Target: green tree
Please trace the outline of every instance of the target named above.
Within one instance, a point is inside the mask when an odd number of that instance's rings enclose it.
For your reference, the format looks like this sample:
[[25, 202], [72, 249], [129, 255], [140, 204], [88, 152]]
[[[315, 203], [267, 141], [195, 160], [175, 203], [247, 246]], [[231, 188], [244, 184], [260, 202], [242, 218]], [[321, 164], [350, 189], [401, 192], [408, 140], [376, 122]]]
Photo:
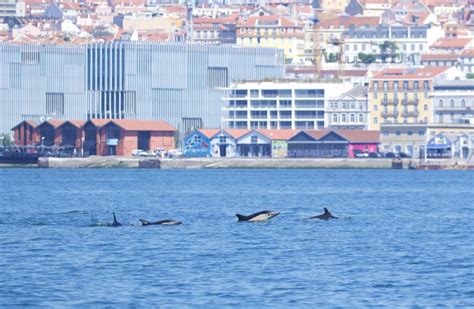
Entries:
[[474, 79], [474, 73], [467, 73], [466, 77], [468, 78], [466, 79]]
[[369, 64], [375, 62], [377, 57], [375, 55], [371, 54], [366, 54], [361, 52], [358, 54], [358, 58], [362, 63], [367, 64]]
[[384, 42], [378, 45], [378, 46], [380, 50], [380, 57], [383, 63], [386, 63], [387, 59], [391, 57], [391, 62], [394, 63], [398, 55], [397, 53], [398, 47], [396, 43], [389, 41], [384, 41]]
[[1, 135], [0, 133], [0, 145], [5, 146], [10, 146], [14, 143], [13, 142], [11, 138], [11, 135], [6, 133], [2, 133]]
[[328, 58], [327, 62], [328, 61], [329, 62], [337, 62], [338, 58], [336, 54], [333, 53], [329, 53]]

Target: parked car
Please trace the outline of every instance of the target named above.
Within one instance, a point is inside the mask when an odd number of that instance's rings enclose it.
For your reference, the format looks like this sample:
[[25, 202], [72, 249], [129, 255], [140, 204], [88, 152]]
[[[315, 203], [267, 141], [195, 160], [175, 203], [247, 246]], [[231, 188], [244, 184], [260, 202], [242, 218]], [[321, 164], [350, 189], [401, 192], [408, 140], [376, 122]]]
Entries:
[[136, 149], [132, 151], [132, 156], [135, 157], [147, 157], [148, 155], [148, 153], [146, 151], [138, 149]]
[[396, 153], [390, 152], [388, 152], [384, 154], [384, 157], [387, 158], [398, 158], [398, 155]]
[[406, 153], [400, 152], [399, 154], [398, 152], [398, 157], [401, 158], [411, 158], [411, 155]]
[[368, 155], [369, 158], [380, 158], [381, 156], [381, 154], [377, 152], [369, 152]]

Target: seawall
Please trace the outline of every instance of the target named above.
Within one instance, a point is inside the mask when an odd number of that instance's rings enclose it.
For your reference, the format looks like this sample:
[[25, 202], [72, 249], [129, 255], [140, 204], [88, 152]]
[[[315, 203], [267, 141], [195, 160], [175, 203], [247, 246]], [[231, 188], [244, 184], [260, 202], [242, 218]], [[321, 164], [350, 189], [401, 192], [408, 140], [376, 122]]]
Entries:
[[[175, 159], [142, 158], [120, 157], [93, 157], [84, 158], [40, 158], [38, 166], [42, 168], [150, 168], [173, 169], [209, 169], [232, 168], [279, 168], [283, 169], [300, 168], [317, 168], [321, 169], [325, 168], [358, 169], [388, 169], [392, 168], [392, 159], [304, 159], [276, 158], [197, 158]], [[408, 168], [408, 162], [404, 162], [404, 168]]]

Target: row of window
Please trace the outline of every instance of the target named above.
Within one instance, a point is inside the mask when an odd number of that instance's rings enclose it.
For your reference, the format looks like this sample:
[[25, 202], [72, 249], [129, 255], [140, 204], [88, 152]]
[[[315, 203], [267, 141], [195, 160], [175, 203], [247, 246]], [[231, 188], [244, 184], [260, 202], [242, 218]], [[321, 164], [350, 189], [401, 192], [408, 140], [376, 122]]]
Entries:
[[[450, 99], [452, 100], [449, 100], [449, 107], [453, 108], [455, 107], [459, 107], [459, 105], [455, 104], [455, 100], [454, 99]], [[465, 108], [466, 106], [466, 101], [465, 99], [461, 99], [460, 103], [460, 107]], [[442, 108], [445, 107], [444, 104], [444, 102], [441, 98], [438, 102], [438, 107]], [[447, 105], [446, 107], [448, 107]]]
[[364, 104], [360, 103], [356, 105], [356, 103], [354, 102], [331, 102], [330, 104], [330, 108], [333, 109], [338, 109], [339, 107], [339, 106], [343, 109], [355, 109], [357, 105], [358, 109], [359, 110], [367, 110], [367, 105], [365, 102]]
[[[347, 114], [341, 114], [339, 118], [339, 114], [333, 114], [332, 117], [333, 123], [338, 123], [340, 119], [341, 124], [342, 123], [344, 123], [348, 122], [348, 118], [350, 123], [355, 123], [356, 121], [356, 114], [349, 114], [349, 118]], [[359, 123], [363, 123], [364, 121], [364, 115], [362, 114], [358, 114], [358, 121]]]
[[[389, 90], [398, 91], [400, 87], [400, 81], [383, 81], [383, 89], [385, 92]], [[420, 81], [414, 81], [410, 83], [408, 82], [410, 81], [403, 81], [401, 85], [402, 86], [402, 90], [420, 90]], [[430, 90], [430, 84], [428, 80], [424, 80], [426, 81], [423, 81], [423, 90], [427, 91]], [[375, 92], [379, 91], [379, 81], [373, 81], [373, 91]]]
[[[420, 130], [416, 133], [418, 133], [418, 136], [423, 136], [425, 135], [425, 131], [424, 130]], [[382, 132], [383, 136], [389, 136], [390, 134], [391, 133], [387, 130], [385, 130]], [[414, 132], [410, 130], [409, 129], [406, 133], [407, 136], [413, 136], [414, 134]], [[394, 132], [396, 136], [401, 136], [402, 134], [402, 132], [398, 130]]]
[[240, 33], [256, 34], [259, 33], [271, 34], [274, 33], [283, 33], [287, 32], [290, 33], [297, 32], [301, 32], [301, 30], [300, 29], [290, 28], [280, 27], [282, 28], [265, 28], [261, 27], [263, 28], [240, 28]]
[[[250, 97], [254, 98], [260, 95], [265, 98], [275, 98], [279, 97], [284, 98], [292, 98], [293, 90], [289, 89], [250, 89], [250, 94]], [[320, 97], [324, 97], [324, 89], [297, 89], [293, 92], [295, 97], [304, 98]], [[242, 89], [237, 90], [232, 90], [229, 97], [238, 98], [245, 98], [249, 93], [249, 91]]]
[[[371, 51], [374, 53], [376, 53], [378, 49], [373, 47], [369, 44], [360, 44], [360, 51], [364, 52], [365, 51]], [[347, 44], [346, 43], [345, 48], [346, 51], [350, 51], [352, 45], [352, 49], [355, 53], [359, 51], [359, 44]], [[409, 50], [413, 52], [416, 51], [416, 44], [410, 44], [410, 49], [408, 49], [408, 44], [402, 44], [402, 49], [403, 51], [407, 51]], [[424, 44], [418, 44], [418, 51], [423, 52], [425, 48], [424, 49]]]

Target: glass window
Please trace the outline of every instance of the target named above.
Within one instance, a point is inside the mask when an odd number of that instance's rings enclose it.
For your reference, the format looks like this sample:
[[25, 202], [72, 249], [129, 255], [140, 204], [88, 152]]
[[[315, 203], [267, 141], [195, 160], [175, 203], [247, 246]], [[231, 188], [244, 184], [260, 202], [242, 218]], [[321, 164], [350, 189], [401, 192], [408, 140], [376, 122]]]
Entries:
[[201, 143], [201, 137], [199, 135], [195, 135], [194, 138], [194, 143]]
[[418, 131], [418, 135], [421, 136], [423, 136], [425, 134], [423, 130], [419, 130], [421, 131]]
[[452, 98], [450, 101], [450, 107], [454, 107], [454, 101]]
[[396, 131], [396, 135], [399, 136], [401, 135], [401, 131]]
[[338, 115], [337, 114], [333, 114], [333, 122], [337, 123], [338, 121]]
[[374, 117], [374, 124], [377, 124], [378, 122], [378, 117]]
[[466, 105], [464, 98], [461, 102], [461, 105], [463, 108], [467, 106]]
[[219, 139], [220, 143], [226, 143], [226, 136], [223, 135], [219, 137], [221, 138]]
[[378, 90], [378, 83], [379, 82], [375, 81], [374, 80], [373, 85], [374, 92], [377, 92]]
[[439, 107], [443, 107], [443, 100], [439, 100]]
[[258, 141], [258, 137], [256, 136], [251, 136], [251, 143], [257, 143]]
[[376, 105], [373, 106], [374, 111], [378, 111], [378, 106]]
[[346, 114], [342, 114], [342, 120], [340, 121], [345, 122], [346, 122]]
[[384, 132], [383, 130], [383, 135], [385, 136], [389, 136], [389, 131], [385, 130]]
[[409, 131], [411, 130], [407, 131], [407, 135], [410, 136], [414, 135], [413, 134], [413, 131]]
[[362, 122], [360, 123], [364, 122], [363, 115], [364, 114], [359, 114], [359, 122]]
[[351, 123], [355, 122], [355, 114], [350, 114], [350, 122], [353, 122]]
[[428, 109], [428, 105], [426, 104], [424, 104], [424, 110], [427, 111]]

